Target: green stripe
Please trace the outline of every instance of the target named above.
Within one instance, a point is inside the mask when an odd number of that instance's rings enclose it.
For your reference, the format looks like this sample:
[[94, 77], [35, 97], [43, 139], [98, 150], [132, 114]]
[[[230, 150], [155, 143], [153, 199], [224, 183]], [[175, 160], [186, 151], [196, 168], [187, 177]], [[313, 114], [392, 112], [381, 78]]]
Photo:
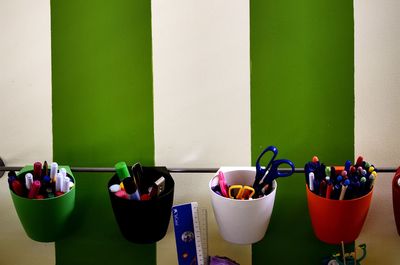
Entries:
[[[118, 160], [124, 160], [129, 164], [139, 161], [146, 165], [154, 165], [154, 147], [151, 44], [151, 2], [146, 0], [84, 1], [77, 0], [61, 1], [51, 0], [53, 100], [53, 144], [54, 160], [62, 164], [77, 166], [105, 166], [112, 167]], [[77, 183], [76, 202], [76, 209], [69, 235], [65, 239], [56, 242], [56, 260], [58, 265], [71, 264], [156, 264], [156, 244], [144, 245], [137, 245], [124, 240], [120, 233], [113, 215], [107, 192], [107, 182], [112, 174], [76, 174]]]
[[[251, 55], [251, 94], [252, 158], [253, 164], [263, 148], [272, 144], [277, 146], [280, 152], [277, 158], [289, 158], [300, 168], [315, 155], [328, 164], [343, 164], [345, 160], [354, 158], [354, 58], [353, 1], [332, 1], [311, 0], [299, 1], [252, 0], [250, 9]], [[278, 179], [278, 187], [275, 205], [269, 229], [263, 241], [253, 245], [253, 264], [319, 264], [322, 258], [337, 250], [338, 246], [329, 246], [317, 240], [313, 234], [307, 208], [304, 176], [299, 174], [286, 179]]]

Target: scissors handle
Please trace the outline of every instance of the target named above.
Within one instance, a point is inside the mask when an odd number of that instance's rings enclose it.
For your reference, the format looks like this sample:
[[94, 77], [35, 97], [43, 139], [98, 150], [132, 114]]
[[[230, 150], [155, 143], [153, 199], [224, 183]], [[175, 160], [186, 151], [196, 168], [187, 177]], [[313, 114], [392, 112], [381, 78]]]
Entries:
[[[286, 177], [290, 176], [294, 173], [295, 167], [292, 161], [291, 161], [287, 159], [279, 159], [281, 160], [276, 160], [272, 162], [272, 165], [270, 170], [272, 178], [270, 181], [278, 177]], [[279, 171], [279, 167], [283, 164], [286, 164], [290, 166], [291, 170], [289, 171]]]
[[[270, 167], [272, 163], [276, 157], [278, 152], [277, 148], [274, 146], [268, 146], [267, 149], [266, 147], [258, 157], [256, 161], [256, 171], [259, 172], [259, 178], [264, 177], [260, 175], [264, 175], [265, 173]], [[274, 152], [273, 153], [273, 155], [268, 164], [264, 170], [260, 165], [260, 161], [264, 155], [266, 153], [270, 151]]]

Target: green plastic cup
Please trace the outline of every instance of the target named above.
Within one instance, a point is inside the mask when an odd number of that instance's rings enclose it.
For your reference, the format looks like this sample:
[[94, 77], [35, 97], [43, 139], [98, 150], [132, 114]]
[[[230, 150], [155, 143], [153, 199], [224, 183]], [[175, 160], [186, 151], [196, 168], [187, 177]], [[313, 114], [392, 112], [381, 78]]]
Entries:
[[[67, 174], [75, 184], [75, 185], [69, 192], [57, 197], [38, 200], [39, 199], [29, 199], [15, 194], [14, 192], [10, 190], [11, 196], [17, 213], [21, 223], [27, 235], [33, 240], [41, 242], [52, 242], [60, 239], [65, 231], [66, 225], [74, 209], [75, 199], [76, 181], [69, 167], [67, 166], [59, 166], [59, 168], [66, 168]], [[28, 172], [33, 172], [33, 166], [30, 165], [25, 167], [19, 172], [18, 177], [21, 178]]]

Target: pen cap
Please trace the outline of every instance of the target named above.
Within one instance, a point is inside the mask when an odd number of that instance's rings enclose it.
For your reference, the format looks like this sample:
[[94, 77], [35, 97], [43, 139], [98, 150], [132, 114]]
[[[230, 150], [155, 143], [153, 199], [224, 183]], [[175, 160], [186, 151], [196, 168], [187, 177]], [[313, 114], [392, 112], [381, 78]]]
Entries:
[[130, 177], [130, 174], [126, 163], [122, 161], [120, 162], [119, 162], [115, 165], [115, 169], [118, 176], [121, 181], [122, 181], [126, 178]]

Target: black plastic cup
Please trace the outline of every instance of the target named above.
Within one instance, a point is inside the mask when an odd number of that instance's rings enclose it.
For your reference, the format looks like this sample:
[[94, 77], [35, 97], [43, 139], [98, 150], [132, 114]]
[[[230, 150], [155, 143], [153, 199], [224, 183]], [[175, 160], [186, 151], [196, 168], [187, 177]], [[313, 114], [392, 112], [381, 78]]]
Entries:
[[[139, 201], [126, 199], [118, 197], [108, 189], [112, 207], [117, 223], [122, 234], [126, 240], [135, 243], [143, 244], [154, 243], [162, 239], [165, 235], [167, 231], [170, 219], [173, 202], [174, 188], [174, 181], [169, 172], [165, 167], [143, 167], [144, 179], [146, 182], [142, 184], [149, 186], [162, 176], [165, 178], [165, 190], [158, 196], [149, 200], [143, 200]], [[108, 183], [108, 187], [115, 184], [120, 184], [120, 180], [116, 173]]]

